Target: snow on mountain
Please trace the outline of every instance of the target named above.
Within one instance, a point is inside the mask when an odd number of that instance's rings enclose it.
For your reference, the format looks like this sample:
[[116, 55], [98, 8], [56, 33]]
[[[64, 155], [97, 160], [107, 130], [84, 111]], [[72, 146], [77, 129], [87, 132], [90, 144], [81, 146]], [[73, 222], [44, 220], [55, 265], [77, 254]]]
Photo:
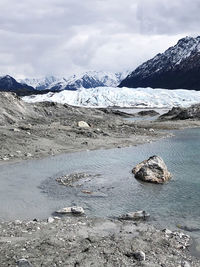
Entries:
[[44, 90], [49, 89], [50, 86], [57, 81], [58, 81], [60, 80], [56, 77], [52, 76], [46, 76], [48, 77], [40, 78], [30, 78], [20, 79], [17, 81], [23, 84], [26, 84], [30, 86], [31, 86], [37, 90]]
[[134, 107], [165, 108], [170, 108], [174, 106], [179, 107], [186, 107], [196, 103], [200, 103], [200, 92], [196, 91], [188, 90], [174, 90], [172, 91], [164, 89], [140, 88], [135, 89], [125, 88], [101, 87], [96, 88], [86, 89], [82, 89], [75, 91], [62, 91], [58, 93], [50, 93], [43, 95], [32, 96], [28, 96], [23, 98], [24, 101], [33, 103], [36, 102], [48, 101], [60, 103], [64, 104], [65, 103], [76, 106], [97, 107], [119, 106], [122, 107]]
[[67, 78], [63, 77], [64, 78], [59, 78], [52, 76], [39, 79], [35, 78], [31, 79], [28, 79], [20, 80], [21, 84], [22, 82], [33, 87], [38, 90], [48, 90], [52, 91], [71, 90], [76, 90], [82, 88], [90, 88], [101, 87], [105, 86], [114, 87], [118, 86], [121, 81], [127, 76], [129, 72], [113, 73], [109, 72], [97, 71], [90, 71], [82, 73], [74, 75], [73, 75]]
[[179, 89], [179, 88], [200, 90], [200, 36], [196, 37], [197, 38], [187, 37], [179, 40], [175, 46], [171, 47], [161, 54], [156, 55], [153, 59], [149, 60], [141, 65], [134, 71], [125, 79], [121, 82], [120, 87], [124, 87], [125, 86], [130, 88], [145, 87], [159, 88], [174, 89]]

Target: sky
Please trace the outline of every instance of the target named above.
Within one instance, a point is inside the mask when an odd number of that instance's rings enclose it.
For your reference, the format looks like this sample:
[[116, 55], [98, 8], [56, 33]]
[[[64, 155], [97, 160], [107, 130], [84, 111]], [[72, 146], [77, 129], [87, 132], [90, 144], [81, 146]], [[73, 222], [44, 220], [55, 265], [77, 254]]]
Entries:
[[0, 0], [0, 75], [8, 74], [17, 78], [32, 77], [40, 77], [48, 75], [65, 76], [78, 72], [90, 70], [101, 70], [115, 72], [129, 70], [133, 71], [140, 64], [156, 55], [158, 53], [163, 52], [170, 46], [175, 45], [178, 40], [186, 36], [198, 36], [200, 29], [200, 0], [175, 0], [171, 1], [167, 0], [37, 0]]

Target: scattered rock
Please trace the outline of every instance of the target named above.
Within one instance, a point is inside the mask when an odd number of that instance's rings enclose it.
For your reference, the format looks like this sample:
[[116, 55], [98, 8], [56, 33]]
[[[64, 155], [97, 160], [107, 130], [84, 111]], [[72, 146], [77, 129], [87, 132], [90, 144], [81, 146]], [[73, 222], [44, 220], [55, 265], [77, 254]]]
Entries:
[[162, 184], [171, 179], [171, 175], [166, 166], [164, 162], [161, 157], [156, 156], [152, 156], [147, 160], [145, 160], [137, 165], [136, 166], [132, 171], [134, 174], [136, 179], [147, 182], [154, 183]]
[[150, 127], [149, 132], [155, 132], [153, 128], [151, 128]]
[[25, 259], [19, 259], [17, 262], [17, 266], [20, 267], [33, 267], [31, 263]]
[[162, 230], [167, 236], [172, 235], [173, 232], [170, 230], [168, 229], [164, 229]]
[[26, 131], [27, 131], [31, 130], [30, 126], [29, 126], [21, 125], [23, 126], [19, 126], [19, 129]]
[[53, 217], [49, 217], [47, 220], [48, 223], [53, 223], [55, 219]]
[[88, 125], [89, 124], [84, 121], [79, 121], [78, 123], [78, 127], [83, 128], [90, 128], [90, 126]]
[[25, 156], [28, 157], [32, 157], [32, 154], [30, 153], [25, 153]]
[[55, 212], [58, 214], [70, 214], [83, 215], [85, 212], [83, 208], [81, 207], [76, 206], [72, 207], [68, 207], [61, 209]]
[[137, 251], [133, 253], [134, 258], [139, 261], [145, 261], [145, 253], [142, 251]]
[[22, 221], [18, 220], [16, 220], [14, 221], [15, 225], [19, 225], [22, 224]]
[[128, 220], [147, 220], [145, 219], [149, 218], [150, 215], [144, 211], [138, 211], [134, 212], [131, 212], [121, 216], [120, 218], [119, 216], [119, 219]]
[[136, 115], [141, 116], [154, 116], [161, 115], [159, 113], [154, 110], [143, 110], [145, 111], [141, 111], [136, 114]]
[[85, 179], [90, 177], [92, 176], [91, 174], [83, 173], [71, 173], [73, 174], [66, 175], [56, 178], [56, 181], [60, 184], [66, 186], [73, 187], [78, 185], [76, 184], [74, 184], [80, 180], [85, 178]]
[[20, 129], [16, 128], [12, 129], [14, 132], [20, 132]]
[[181, 263], [181, 267], [190, 267], [192, 266], [188, 263], [190, 262], [184, 261]]
[[85, 213], [84, 209], [81, 207], [73, 206], [75, 207], [71, 207], [71, 212], [74, 214], [79, 214], [80, 215]]

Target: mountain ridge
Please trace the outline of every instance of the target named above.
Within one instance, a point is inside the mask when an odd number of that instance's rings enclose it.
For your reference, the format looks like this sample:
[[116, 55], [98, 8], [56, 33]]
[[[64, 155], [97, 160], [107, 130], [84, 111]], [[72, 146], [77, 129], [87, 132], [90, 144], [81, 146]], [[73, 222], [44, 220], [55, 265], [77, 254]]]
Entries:
[[151, 59], [145, 62], [138, 67], [125, 78], [119, 85], [119, 87], [128, 87], [130, 88], [145, 87], [172, 89], [187, 89], [200, 90], [200, 36], [195, 38], [191, 37], [186, 37], [179, 40], [176, 45], [169, 48], [163, 53], [157, 55]]
[[17, 80], [21, 83], [25, 83], [28, 85], [33, 86], [36, 90], [40, 89], [41, 90], [58, 91], [65, 90], [77, 90], [83, 88], [90, 89], [88, 88], [105, 87], [103, 86], [117, 87], [121, 81], [122, 80], [127, 76], [128, 72], [129, 71], [116, 73], [101, 71], [88, 71], [81, 73], [72, 75], [68, 77], [63, 77], [61, 78], [53, 76], [49, 76], [38, 79], [36, 78], [31, 79], [27, 79], [21, 80], [23, 79]]

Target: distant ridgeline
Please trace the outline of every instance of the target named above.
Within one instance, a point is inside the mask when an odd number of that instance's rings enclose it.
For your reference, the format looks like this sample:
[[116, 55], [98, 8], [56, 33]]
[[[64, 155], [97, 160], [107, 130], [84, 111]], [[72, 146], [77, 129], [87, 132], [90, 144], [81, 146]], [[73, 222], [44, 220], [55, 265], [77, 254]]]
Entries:
[[188, 37], [179, 40], [175, 46], [171, 47], [163, 53], [157, 55], [153, 58], [144, 63], [137, 68], [130, 74], [120, 83], [119, 87], [128, 87], [130, 88], [145, 87], [171, 89], [187, 89], [200, 90], [200, 36], [196, 38]]
[[128, 75], [128, 71], [120, 73], [115, 73], [99, 71], [90, 71], [75, 75], [67, 78], [59, 78], [52, 76], [40, 78], [33, 78], [29, 79], [27, 78], [23, 80], [21, 78], [17, 81], [12, 77], [8, 75], [0, 77], [0, 91], [13, 92], [20, 96], [25, 96], [35, 94], [45, 94], [49, 92], [59, 92], [63, 90], [70, 90], [75, 91], [82, 88], [87, 88], [85, 89], [100, 87], [117, 87], [122, 80]]
[[17, 82], [14, 78], [8, 75], [0, 77], [0, 91], [7, 92], [13, 92], [17, 94], [19, 96], [26, 96], [36, 94], [46, 93], [50, 91], [43, 91], [35, 90], [35, 88], [26, 84]]

